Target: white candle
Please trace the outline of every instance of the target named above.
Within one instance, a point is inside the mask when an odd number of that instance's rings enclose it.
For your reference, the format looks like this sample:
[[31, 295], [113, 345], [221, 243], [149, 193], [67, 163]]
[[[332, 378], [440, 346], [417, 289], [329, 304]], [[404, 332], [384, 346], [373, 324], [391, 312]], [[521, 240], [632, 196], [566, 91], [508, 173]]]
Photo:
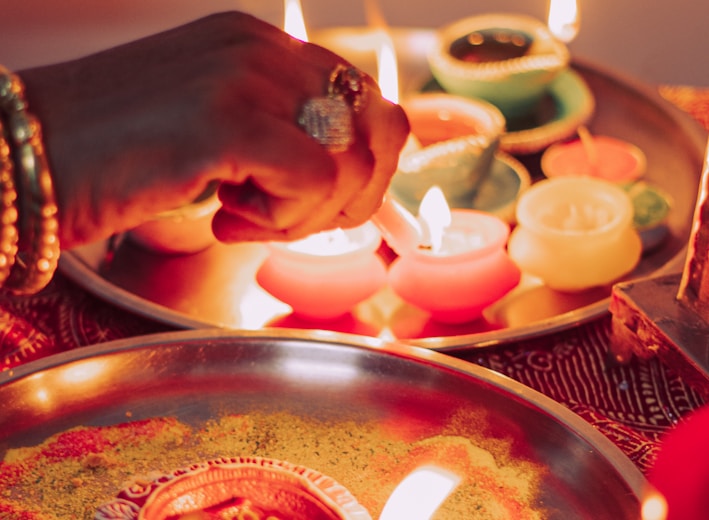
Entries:
[[517, 208], [518, 225], [512, 233], [507, 248], [512, 259], [523, 271], [540, 278], [551, 288], [564, 291], [577, 291], [610, 283], [632, 270], [639, 260], [642, 248], [640, 238], [633, 225], [633, 205], [626, 192], [614, 184], [597, 179], [584, 177], [564, 177], [540, 181], [525, 192], [520, 198]]

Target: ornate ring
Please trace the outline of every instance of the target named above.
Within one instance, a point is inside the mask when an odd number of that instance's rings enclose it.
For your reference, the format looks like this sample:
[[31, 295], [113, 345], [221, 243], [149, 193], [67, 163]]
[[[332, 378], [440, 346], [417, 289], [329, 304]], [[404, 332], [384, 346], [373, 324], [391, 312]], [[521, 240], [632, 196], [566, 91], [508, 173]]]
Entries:
[[344, 99], [332, 97], [315, 97], [308, 100], [304, 105], [298, 121], [307, 134], [315, 139], [322, 145], [332, 152], [343, 152], [354, 142], [354, 132], [351, 109]]
[[332, 152], [343, 152], [354, 142], [354, 126], [352, 116], [352, 112], [356, 113], [362, 110], [366, 101], [366, 92], [363, 75], [355, 68], [339, 64], [333, 70], [328, 79], [327, 96], [310, 98], [304, 105], [298, 119], [300, 126], [312, 137]]
[[366, 101], [366, 90], [363, 76], [356, 68], [339, 64], [335, 68], [330, 75], [328, 90], [328, 96], [343, 99], [352, 108], [355, 113], [359, 112], [364, 108]]

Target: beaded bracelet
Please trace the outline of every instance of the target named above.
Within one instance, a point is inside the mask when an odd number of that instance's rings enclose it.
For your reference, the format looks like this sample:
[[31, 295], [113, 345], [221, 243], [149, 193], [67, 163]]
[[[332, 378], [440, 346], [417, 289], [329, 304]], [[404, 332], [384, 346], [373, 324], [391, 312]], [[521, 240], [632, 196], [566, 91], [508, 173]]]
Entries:
[[60, 252], [58, 232], [58, 210], [55, 200], [53, 185], [48, 163], [42, 141], [41, 127], [36, 117], [28, 112], [24, 91], [24, 86], [19, 77], [0, 66], [0, 111], [6, 123], [19, 181], [21, 228], [23, 232], [27, 232], [27, 250], [19, 253], [4, 287], [16, 294], [32, 294], [44, 288], [50, 281], [56, 269]]
[[4, 127], [0, 120], [0, 286], [6, 281], [15, 262], [18, 249], [18, 237], [17, 222], [18, 218], [17, 201], [17, 193], [14, 180], [14, 166], [11, 156], [11, 151], [7, 141]]

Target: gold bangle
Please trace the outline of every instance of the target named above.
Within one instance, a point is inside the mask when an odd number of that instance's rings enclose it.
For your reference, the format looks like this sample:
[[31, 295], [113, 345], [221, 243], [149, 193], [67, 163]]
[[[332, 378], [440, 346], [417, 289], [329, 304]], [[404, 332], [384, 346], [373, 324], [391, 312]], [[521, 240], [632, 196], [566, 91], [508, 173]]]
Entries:
[[23, 85], [19, 77], [0, 67], [0, 109], [5, 117], [19, 180], [20, 194], [20, 216], [22, 223], [21, 230], [27, 233], [27, 249], [18, 253], [16, 261], [4, 286], [16, 294], [32, 294], [44, 288], [50, 281], [57, 267], [60, 250], [58, 232], [58, 209], [56, 204], [52, 180], [42, 140], [41, 126], [37, 118], [28, 112]]
[[14, 181], [14, 166], [12, 161], [10, 148], [6, 138], [4, 126], [0, 120], [0, 286], [6, 281], [15, 262], [18, 249], [18, 237], [17, 222], [18, 218], [17, 199], [17, 193]]

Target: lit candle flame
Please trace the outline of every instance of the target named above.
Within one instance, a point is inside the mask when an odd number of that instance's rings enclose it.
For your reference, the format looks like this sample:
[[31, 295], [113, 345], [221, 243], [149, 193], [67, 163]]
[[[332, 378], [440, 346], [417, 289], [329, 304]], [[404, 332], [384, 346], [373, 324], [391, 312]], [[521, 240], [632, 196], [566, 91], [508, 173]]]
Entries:
[[405, 478], [396, 488], [385, 504], [379, 520], [429, 520], [442, 503], [457, 486], [461, 480], [459, 476], [437, 467], [430, 466], [419, 468]]
[[381, 89], [382, 97], [393, 103], [398, 103], [399, 99], [399, 91], [398, 68], [397, 60], [393, 42], [387, 31], [382, 29], [380, 37], [381, 43], [377, 51], [378, 83]]
[[373, 29], [373, 36], [376, 43], [377, 60], [378, 82], [382, 93], [382, 97], [394, 103], [398, 103], [399, 95], [398, 65], [394, 45], [388, 31], [388, 27], [384, 16], [377, 0], [365, 0], [365, 13], [368, 26]]
[[452, 219], [450, 208], [440, 187], [436, 186], [432, 186], [426, 193], [421, 202], [419, 209], [419, 219], [422, 224], [422, 228], [426, 230], [428, 235], [428, 239], [426, 245], [430, 245], [433, 251], [437, 251], [441, 249], [445, 229], [451, 225]]
[[570, 42], [577, 36], [580, 26], [580, 17], [579, 13], [578, 0], [550, 0], [548, 20], [548, 26], [551, 32], [560, 40], [566, 43]]
[[308, 36], [304, 20], [302, 8], [300, 0], [284, 0], [284, 31], [293, 37], [306, 42], [308, 41]]
[[664, 520], [667, 518], [668, 508], [667, 503], [664, 497], [657, 493], [652, 493], [643, 500], [641, 510], [641, 516], [642, 520]]

